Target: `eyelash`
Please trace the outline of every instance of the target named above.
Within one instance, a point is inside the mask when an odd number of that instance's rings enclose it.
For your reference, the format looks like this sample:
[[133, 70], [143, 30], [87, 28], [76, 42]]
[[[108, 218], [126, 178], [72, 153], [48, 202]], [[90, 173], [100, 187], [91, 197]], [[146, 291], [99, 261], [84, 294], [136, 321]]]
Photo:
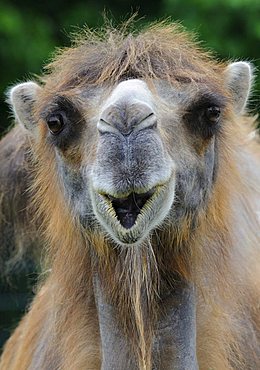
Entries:
[[200, 134], [203, 138], [207, 139], [213, 136], [217, 131], [219, 127], [219, 123], [221, 119], [222, 107], [214, 103], [198, 104], [187, 111], [184, 117], [186, 122], [188, 123], [188, 127], [196, 134]]

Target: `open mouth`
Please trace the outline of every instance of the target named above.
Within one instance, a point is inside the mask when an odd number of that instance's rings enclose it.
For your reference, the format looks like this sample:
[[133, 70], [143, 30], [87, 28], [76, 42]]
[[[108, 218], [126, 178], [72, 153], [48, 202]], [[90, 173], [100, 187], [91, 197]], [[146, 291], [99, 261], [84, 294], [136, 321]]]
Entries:
[[131, 193], [112, 194], [108, 191], [99, 191], [92, 189], [91, 193], [93, 210], [96, 217], [100, 224], [106, 230], [108, 238], [110, 236], [116, 243], [122, 246], [138, 245], [148, 236], [149, 232], [162, 222], [167, 215], [173, 203], [174, 195], [175, 178], [173, 175], [169, 182], [157, 184], [149, 189], [133, 189]]
[[126, 229], [130, 229], [134, 225], [137, 218], [140, 213], [141, 213], [142, 209], [148, 200], [152, 197], [155, 192], [155, 187], [147, 192], [142, 194], [132, 193], [126, 198], [117, 198], [110, 195], [105, 195], [110, 200], [115, 211], [117, 217], [121, 225]]

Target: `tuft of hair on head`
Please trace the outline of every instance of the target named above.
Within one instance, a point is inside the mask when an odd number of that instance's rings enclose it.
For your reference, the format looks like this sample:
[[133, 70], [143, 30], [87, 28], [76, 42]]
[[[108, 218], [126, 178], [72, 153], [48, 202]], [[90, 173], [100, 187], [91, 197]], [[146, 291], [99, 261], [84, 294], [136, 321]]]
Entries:
[[204, 75], [214, 79], [216, 73], [223, 70], [224, 65], [212, 59], [211, 53], [202, 49], [193, 34], [187, 33], [180, 24], [170, 23], [169, 20], [153, 23], [144, 27], [140, 30], [133, 30], [133, 19], [116, 28], [108, 24], [98, 31], [87, 28], [73, 36], [71, 48], [62, 49], [54, 56], [53, 61], [46, 66], [46, 74], [43, 79], [51, 91], [53, 86], [63, 89], [67, 87], [74, 87], [80, 85], [99, 85], [108, 82], [112, 84], [127, 78], [140, 78], [147, 81], [153, 79], [164, 79], [176, 84], [181, 80], [189, 81], [199, 79]]

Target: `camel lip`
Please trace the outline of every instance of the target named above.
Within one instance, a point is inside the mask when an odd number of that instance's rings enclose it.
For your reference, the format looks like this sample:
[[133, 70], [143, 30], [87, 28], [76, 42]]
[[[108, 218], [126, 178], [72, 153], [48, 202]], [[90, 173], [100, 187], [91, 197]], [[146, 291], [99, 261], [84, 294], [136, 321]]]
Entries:
[[[115, 192], [110, 188], [109, 191], [98, 189], [91, 187], [91, 195], [93, 211], [100, 226], [104, 229], [106, 237], [113, 240], [116, 244], [122, 247], [135, 246], [139, 246], [146, 238], [153, 229], [162, 223], [163, 219], [167, 216], [174, 200], [175, 188], [175, 176], [173, 175], [170, 179], [153, 185], [149, 187], [138, 188], [131, 191], [123, 192], [119, 191]], [[130, 207], [134, 207], [132, 211]]]
[[103, 194], [103, 196], [108, 198], [111, 203], [114, 210], [116, 214], [118, 220], [122, 226], [126, 229], [131, 229], [134, 225], [138, 217], [147, 201], [152, 197], [156, 190], [156, 187], [153, 188], [146, 192], [140, 193], [132, 192], [126, 197], [118, 197], [107, 194]]

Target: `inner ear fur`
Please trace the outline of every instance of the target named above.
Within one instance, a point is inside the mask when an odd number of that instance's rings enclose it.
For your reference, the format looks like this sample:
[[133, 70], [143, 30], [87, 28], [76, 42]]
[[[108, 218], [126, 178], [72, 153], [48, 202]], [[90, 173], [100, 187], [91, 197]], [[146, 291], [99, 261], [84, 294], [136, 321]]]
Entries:
[[225, 71], [225, 81], [228, 88], [231, 94], [233, 101], [235, 112], [239, 114], [243, 112], [246, 106], [249, 97], [253, 79], [252, 66], [250, 63], [244, 62], [233, 62], [235, 63], [230, 63], [227, 67]]
[[35, 125], [33, 114], [33, 107], [41, 88], [37, 83], [30, 81], [29, 82], [21, 83], [16, 85], [9, 90], [8, 95], [8, 100], [13, 110], [15, 117], [15, 119], [27, 129], [31, 131], [34, 129]]

